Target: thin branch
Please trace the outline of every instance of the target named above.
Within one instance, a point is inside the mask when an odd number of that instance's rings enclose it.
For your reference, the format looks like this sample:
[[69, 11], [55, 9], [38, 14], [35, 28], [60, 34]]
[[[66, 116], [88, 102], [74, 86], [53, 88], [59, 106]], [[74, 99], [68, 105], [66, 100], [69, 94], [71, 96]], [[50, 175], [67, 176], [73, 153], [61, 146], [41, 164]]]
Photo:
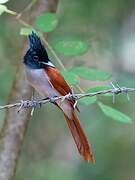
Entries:
[[[76, 101], [85, 97], [91, 97], [99, 95], [110, 94], [114, 95], [113, 96], [113, 98], [114, 98], [116, 94], [117, 95], [121, 93], [123, 93], [127, 95], [128, 100], [129, 100], [129, 96], [128, 94], [132, 92], [135, 92], [135, 88], [131, 88], [123, 87], [118, 86], [118, 83], [115, 87], [111, 82], [112, 88], [113, 89], [104, 90], [91, 93], [86, 93], [76, 94], [72, 93], [74, 94], [68, 94], [64, 96], [55, 97], [43, 99], [31, 100], [20, 100], [20, 102], [15, 103], [2, 106], [0, 106], [0, 110], [7, 108], [10, 109], [8, 108], [18, 107], [20, 111], [21, 108], [27, 108], [32, 107], [36, 108], [37, 107], [41, 107], [41, 105], [48, 103], [53, 103], [57, 101], [58, 100], [64, 101], [65, 99], [72, 100], [70, 99], [75, 100], [76, 100]], [[114, 99], [113, 100], [114, 103]]]

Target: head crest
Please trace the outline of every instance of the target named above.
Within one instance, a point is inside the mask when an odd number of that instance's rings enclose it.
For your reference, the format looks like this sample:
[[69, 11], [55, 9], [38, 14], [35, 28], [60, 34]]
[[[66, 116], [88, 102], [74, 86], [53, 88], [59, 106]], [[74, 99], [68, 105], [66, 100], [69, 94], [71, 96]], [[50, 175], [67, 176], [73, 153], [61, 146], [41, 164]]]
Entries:
[[32, 32], [29, 36], [30, 48], [35, 49], [43, 48], [43, 46], [40, 39], [35, 32], [32, 31]]
[[44, 58], [48, 59], [48, 57], [45, 47], [43, 46], [39, 37], [36, 33], [32, 31], [32, 33], [27, 37], [29, 37], [30, 49], [31, 51], [35, 51], [40, 54], [40, 56], [44, 57]]

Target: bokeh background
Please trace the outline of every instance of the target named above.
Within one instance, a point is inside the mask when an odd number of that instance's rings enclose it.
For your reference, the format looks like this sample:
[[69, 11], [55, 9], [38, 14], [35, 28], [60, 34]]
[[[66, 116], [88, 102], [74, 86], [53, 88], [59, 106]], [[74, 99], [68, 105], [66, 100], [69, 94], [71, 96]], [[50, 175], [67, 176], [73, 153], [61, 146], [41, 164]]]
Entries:
[[[41, 108], [36, 110], [30, 121], [17, 169], [16, 180], [61, 180], [59, 179], [68, 180], [100, 180], [135, 180], [135, 126], [135, 95], [131, 94], [129, 102], [125, 95], [117, 95], [115, 104], [112, 103], [112, 97], [100, 97], [100, 100], [106, 104], [116, 108], [130, 116], [133, 122], [132, 124], [125, 124], [118, 122], [106, 117], [101, 111], [97, 105], [93, 104], [89, 106], [79, 105], [81, 112], [79, 115], [83, 127], [92, 145], [96, 159], [96, 165], [88, 164], [79, 156], [69, 131], [62, 114], [57, 108], [52, 105], [46, 105]], [[67, 69], [77, 65], [82, 65], [107, 71], [112, 74], [112, 81], [117, 82], [122, 86], [135, 87], [135, 0], [76, 0], [61, 0], [58, 5], [59, 23], [56, 29], [49, 34], [48, 40], [52, 46], [60, 39], [76, 37], [87, 42], [89, 46], [89, 51], [84, 55], [76, 57], [69, 57], [59, 56]], [[9, 14], [3, 14], [0, 18], [0, 104], [6, 104], [9, 96], [16, 71], [17, 64], [22, 63], [23, 57], [20, 59], [22, 48], [22, 44], [24, 37], [19, 34], [21, 26]], [[7, 3], [9, 8], [19, 12], [31, 1], [23, 1], [12, 0]], [[93, 82], [81, 80], [79, 85], [84, 88], [92, 87], [98, 85], [108, 85], [110, 81], [100, 82]], [[2, 128], [4, 111], [0, 111], [0, 125]]]

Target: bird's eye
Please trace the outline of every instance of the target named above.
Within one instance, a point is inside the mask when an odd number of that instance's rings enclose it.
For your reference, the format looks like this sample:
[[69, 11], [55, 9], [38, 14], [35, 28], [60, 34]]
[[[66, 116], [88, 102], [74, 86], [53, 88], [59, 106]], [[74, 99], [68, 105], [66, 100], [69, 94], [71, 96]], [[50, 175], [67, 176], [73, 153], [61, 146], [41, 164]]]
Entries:
[[36, 62], [37, 61], [39, 60], [38, 56], [35, 55], [33, 58]]

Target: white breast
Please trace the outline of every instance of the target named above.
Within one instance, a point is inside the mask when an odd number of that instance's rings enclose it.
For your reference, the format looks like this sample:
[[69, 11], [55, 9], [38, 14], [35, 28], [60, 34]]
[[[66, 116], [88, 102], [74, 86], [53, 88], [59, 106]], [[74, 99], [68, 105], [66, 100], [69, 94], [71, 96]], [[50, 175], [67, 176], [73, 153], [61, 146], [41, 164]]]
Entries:
[[49, 80], [48, 76], [44, 70], [42, 69], [31, 69], [27, 67], [26, 68], [26, 72], [27, 78], [32, 87], [34, 87], [39, 94], [45, 97], [45, 96], [48, 97], [59, 96], [59, 93], [57, 92], [56, 91], [53, 87]]
[[[42, 69], [29, 69], [27, 66], [26, 68], [26, 72], [27, 78], [32, 87], [35, 88], [35, 89], [38, 93], [44, 97], [51, 97], [49, 98], [56, 96], [60, 96], [60, 94], [54, 89], [52, 84], [50, 83], [49, 78], [45, 71]], [[65, 112], [68, 117], [71, 118], [73, 109], [71, 107], [69, 104], [70, 103], [66, 100], [62, 102], [61, 100], [57, 100], [57, 103], [61, 109]]]

